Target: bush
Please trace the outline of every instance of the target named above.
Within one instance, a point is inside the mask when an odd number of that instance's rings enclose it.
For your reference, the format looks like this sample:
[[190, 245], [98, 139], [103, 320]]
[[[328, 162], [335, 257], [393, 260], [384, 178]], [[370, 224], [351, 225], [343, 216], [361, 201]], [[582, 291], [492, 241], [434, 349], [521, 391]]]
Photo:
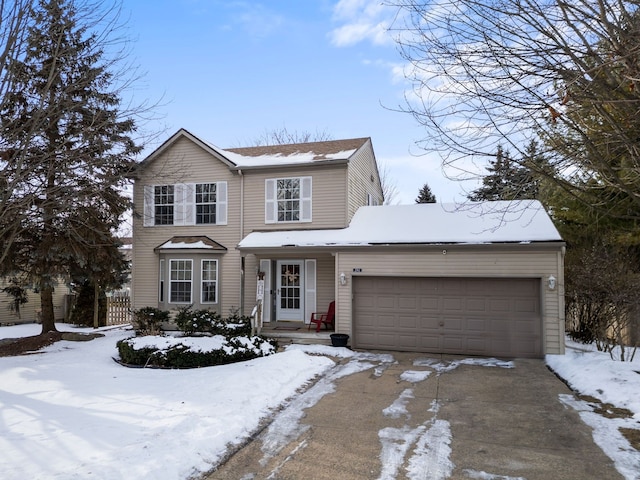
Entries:
[[136, 334], [141, 336], [148, 335], [158, 335], [162, 332], [161, 323], [169, 321], [169, 312], [152, 307], [145, 307], [134, 311], [132, 324]]
[[195, 333], [208, 333], [214, 335], [233, 336], [249, 335], [251, 331], [250, 317], [237, 315], [237, 312], [233, 313], [227, 319], [223, 319], [219, 313], [208, 310], [197, 310], [193, 311], [190, 306], [180, 309], [175, 319], [178, 329], [186, 335], [191, 335]]
[[175, 342], [171, 345], [168, 340], [166, 348], [148, 345], [140, 348], [136, 348], [136, 337], [119, 341], [117, 345], [121, 361], [127, 365], [148, 366], [167, 368], [193, 368], [220, 365], [243, 361], [270, 355], [276, 352], [277, 346], [276, 341], [257, 337], [232, 337], [226, 339], [221, 347], [207, 351], [202, 351], [189, 345], [188, 339], [175, 338]]

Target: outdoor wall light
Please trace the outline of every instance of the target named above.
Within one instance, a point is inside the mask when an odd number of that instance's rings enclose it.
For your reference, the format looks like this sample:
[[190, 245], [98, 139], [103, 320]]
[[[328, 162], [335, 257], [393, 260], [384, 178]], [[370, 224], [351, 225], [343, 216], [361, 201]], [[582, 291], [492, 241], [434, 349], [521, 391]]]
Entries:
[[345, 286], [347, 282], [346, 274], [343, 272], [342, 271], [339, 275], [339, 279], [340, 285]]
[[556, 278], [552, 275], [550, 275], [548, 279], [548, 286], [550, 290], [554, 290], [556, 286]]

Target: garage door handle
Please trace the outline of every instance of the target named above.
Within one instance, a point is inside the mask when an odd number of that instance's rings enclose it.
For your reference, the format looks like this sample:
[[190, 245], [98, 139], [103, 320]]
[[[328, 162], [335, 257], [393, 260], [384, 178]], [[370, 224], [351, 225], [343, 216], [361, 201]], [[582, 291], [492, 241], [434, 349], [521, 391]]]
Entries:
[[445, 322], [443, 321], [439, 321], [439, 326], [442, 327], [444, 326]]

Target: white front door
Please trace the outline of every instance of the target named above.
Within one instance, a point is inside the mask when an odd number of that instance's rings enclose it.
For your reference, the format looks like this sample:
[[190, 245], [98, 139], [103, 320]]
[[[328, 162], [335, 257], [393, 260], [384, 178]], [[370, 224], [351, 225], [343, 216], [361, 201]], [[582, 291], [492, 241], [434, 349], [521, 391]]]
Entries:
[[304, 321], [304, 260], [281, 260], [277, 262], [276, 283], [276, 320], [293, 321]]

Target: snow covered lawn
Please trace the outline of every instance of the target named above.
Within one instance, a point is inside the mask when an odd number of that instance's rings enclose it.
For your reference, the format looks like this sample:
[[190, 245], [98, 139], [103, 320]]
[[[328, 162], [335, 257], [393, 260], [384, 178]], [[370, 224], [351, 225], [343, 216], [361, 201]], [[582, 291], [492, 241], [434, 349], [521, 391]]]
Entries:
[[[223, 456], [228, 444], [239, 442], [253, 431], [263, 419], [310, 380], [335, 364], [326, 357], [308, 355], [301, 351], [291, 351], [237, 364], [190, 370], [157, 370], [124, 368], [112, 360], [117, 357], [116, 342], [133, 335], [131, 330], [113, 329], [103, 331], [105, 337], [88, 342], [59, 342], [47, 348], [45, 354], [0, 358], [0, 475], [3, 480], [98, 478], [102, 480], [127, 478], [144, 479], [184, 479], [210, 469]], [[39, 324], [0, 328], [0, 337], [20, 337], [39, 333]], [[58, 324], [59, 330], [94, 331], [90, 329], [80, 329]]]
[[[640, 452], [633, 449], [621, 433], [620, 429], [640, 430], [640, 351], [638, 351], [633, 362], [612, 361], [609, 354], [597, 351], [594, 345], [585, 345], [566, 339], [566, 352], [565, 356], [547, 355], [546, 361], [550, 368], [568, 383], [572, 389], [583, 395], [593, 397], [599, 401], [576, 400], [572, 394], [560, 397], [562, 402], [578, 411], [582, 420], [593, 428], [593, 438], [600, 447], [614, 462], [617, 470], [628, 480], [640, 480]], [[616, 412], [606, 404], [621, 409], [629, 410], [627, 417], [623, 412]], [[601, 415], [598, 410], [609, 410], [611, 415]]]
[[[88, 342], [59, 342], [47, 348], [45, 354], [0, 358], [0, 470], [4, 480], [97, 478], [107, 480], [123, 478], [183, 480], [208, 470], [222, 458], [230, 444], [240, 442], [256, 430], [261, 420], [269, 416], [315, 377], [327, 373], [336, 364], [328, 357], [311, 353], [341, 353], [354, 357], [339, 369], [328, 375], [301, 399], [318, 401], [336, 378], [376, 366], [368, 361], [367, 354], [328, 347], [296, 347], [274, 355], [231, 365], [189, 370], [128, 369], [116, 364], [111, 357], [116, 356], [116, 341], [133, 335], [131, 331], [118, 328], [103, 331], [105, 337]], [[610, 361], [606, 354], [589, 351], [582, 345], [570, 344], [566, 357], [548, 356], [547, 363], [577, 390], [633, 412], [632, 417], [607, 419], [593, 412], [594, 402], [576, 401], [571, 395], [560, 399], [569, 407], [578, 409], [583, 419], [594, 427], [594, 437], [627, 479], [637, 479], [640, 468], [640, 454], [631, 449], [619, 432], [619, 427], [640, 428], [640, 359], [632, 364]], [[39, 325], [0, 327], [0, 338], [38, 334]], [[419, 380], [426, 379], [425, 372], [407, 371], [408, 379], [421, 373]], [[390, 407], [389, 415], [403, 406], [402, 399]], [[297, 422], [289, 415], [284, 419], [295, 429]], [[79, 330], [70, 326], [58, 325], [61, 330]], [[288, 431], [284, 424], [278, 434]], [[307, 395], [315, 390], [321, 392], [314, 396]]]

